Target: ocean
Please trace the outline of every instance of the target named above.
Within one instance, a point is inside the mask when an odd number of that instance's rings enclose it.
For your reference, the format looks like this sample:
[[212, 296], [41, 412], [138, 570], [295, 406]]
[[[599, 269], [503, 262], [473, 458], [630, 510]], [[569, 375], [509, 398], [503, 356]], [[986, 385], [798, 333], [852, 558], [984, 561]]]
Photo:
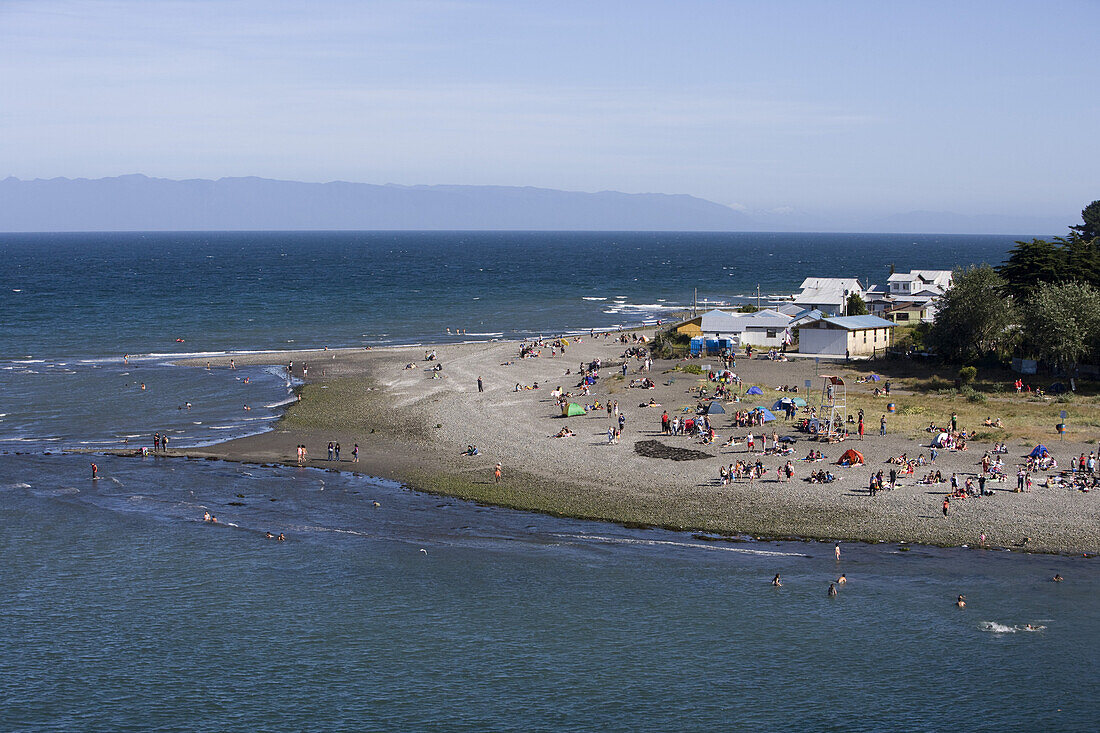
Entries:
[[[1100, 573], [1091, 559], [886, 544], [846, 546], [838, 565], [829, 543], [747, 542], [534, 515], [421, 494], [388, 482], [329, 471], [179, 459], [65, 455], [64, 448], [148, 444], [153, 431], [169, 432], [175, 446], [197, 445], [268, 429], [291, 392], [280, 368], [172, 367], [172, 355], [500, 338], [637, 324], [689, 304], [695, 289], [709, 302], [795, 291], [804, 276], [854, 275], [881, 284], [889, 269], [936, 268], [1002, 260], [1012, 237], [770, 234], [402, 233], [0, 235], [0, 518], [0, 730], [686, 730], [710, 727], [744, 730], [1094, 730], [1100, 714], [1095, 673], [1100, 656]], [[833, 600], [824, 591], [841, 571], [851, 580]], [[218, 527], [200, 521], [206, 509], [221, 518]], [[287, 533], [284, 544], [264, 538], [267, 531]], [[959, 592], [970, 598], [966, 610], [952, 605]], [[90, 479], [89, 460], [99, 463], [100, 479]]]

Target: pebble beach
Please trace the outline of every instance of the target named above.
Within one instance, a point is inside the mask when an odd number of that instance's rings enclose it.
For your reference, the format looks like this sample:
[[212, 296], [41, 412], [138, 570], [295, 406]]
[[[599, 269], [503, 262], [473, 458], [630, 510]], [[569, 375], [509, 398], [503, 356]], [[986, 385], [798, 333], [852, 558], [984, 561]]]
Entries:
[[[273, 431], [179, 454], [260, 463], [294, 463], [296, 445], [307, 446], [307, 464], [397, 480], [413, 488], [503, 506], [558, 515], [688, 531], [717, 540], [776, 538], [977, 546], [984, 533], [986, 546], [1033, 552], [1088, 554], [1100, 552], [1100, 507], [1096, 493], [1046, 485], [1038, 474], [1032, 492], [1015, 492], [1014, 471], [1030, 446], [1013, 440], [1004, 459], [1010, 482], [993, 484], [994, 496], [952, 501], [949, 516], [943, 517], [941, 505], [950, 485], [917, 483], [922, 473], [900, 477], [895, 488], [870, 497], [867, 487], [870, 473], [892, 468], [891, 456], [929, 454], [929, 435], [888, 427], [887, 436], [878, 436], [878, 415], [867, 415], [867, 436], [833, 444], [812, 442], [781, 416], [766, 429], [796, 438], [792, 455], [783, 457], [749, 454], [741, 438], [748, 429], [731, 427], [726, 415], [715, 416], [717, 439], [708, 446], [691, 437], [662, 435], [660, 420], [663, 409], [674, 415], [694, 406], [701, 377], [675, 370], [679, 361], [654, 360], [649, 374], [656, 386], [652, 390], [627, 387], [642, 362], [622, 357], [629, 345], [618, 342], [616, 337], [571, 340], [566, 355], [551, 356], [548, 343], [535, 358], [519, 358], [520, 343], [504, 342], [239, 355], [236, 364], [293, 364], [294, 376], [305, 380], [300, 396]], [[760, 385], [765, 394], [744, 405], [770, 405], [781, 395], [775, 388], [819, 380], [817, 370], [848, 374], [849, 406], [874, 386], [854, 383], [853, 373], [870, 373], [870, 365], [738, 359], [735, 370], [744, 385]], [[627, 421], [618, 442], [608, 443], [607, 431], [612, 422], [604, 410], [563, 419], [552, 389], [577, 390], [579, 364], [598, 359], [605, 367], [583, 401], [616, 402]], [[940, 451], [935, 468], [947, 475], [977, 476], [982, 456], [993, 444], [972, 441], [965, 451]], [[675, 461], [638, 454], [635, 443], [653, 441], [709, 455], [695, 460]], [[763, 461], [765, 477], [722, 485], [720, 467], [746, 459]], [[1047, 442], [1060, 466], [1068, 466], [1071, 458], [1096, 448], [1094, 441]], [[835, 466], [838, 457], [851, 446], [865, 455], [866, 466]], [[839, 479], [826, 485], [806, 482], [809, 472], [828, 467]], [[794, 480], [779, 481], [775, 468], [793, 458]], [[329, 461], [325, 448], [330, 441], [342, 443], [341, 460]], [[825, 460], [813, 463], [801, 461], [812, 446], [822, 452]], [[628, 377], [616, 379], [622, 362], [628, 363]], [[574, 436], [553, 438], [566, 424]], [[502, 464], [502, 481], [494, 481], [493, 468]], [[463, 455], [470, 444], [478, 447], [478, 456]], [[353, 445], [360, 446], [359, 461], [352, 463]], [[740, 443], [721, 447], [732, 433]]]

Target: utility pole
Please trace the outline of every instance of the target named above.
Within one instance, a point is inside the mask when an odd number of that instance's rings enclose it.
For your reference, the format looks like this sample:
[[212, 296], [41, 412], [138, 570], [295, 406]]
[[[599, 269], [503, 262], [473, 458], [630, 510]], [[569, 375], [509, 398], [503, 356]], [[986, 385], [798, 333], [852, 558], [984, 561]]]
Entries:
[[697, 314], [696, 310], [697, 306], [697, 286], [694, 290], [693, 301], [692, 315], [694, 318]]
[[760, 286], [758, 282], [757, 291], [757, 310], [761, 309], [760, 308], [760, 299], [761, 298], [760, 291]]

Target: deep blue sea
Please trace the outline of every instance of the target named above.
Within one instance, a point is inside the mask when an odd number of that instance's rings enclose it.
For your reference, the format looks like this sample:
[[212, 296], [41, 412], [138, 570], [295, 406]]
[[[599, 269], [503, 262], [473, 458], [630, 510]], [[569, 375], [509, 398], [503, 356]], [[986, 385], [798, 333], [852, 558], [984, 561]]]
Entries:
[[[64, 448], [148, 444], [152, 431], [168, 432], [179, 447], [267, 429], [291, 389], [279, 369], [176, 367], [168, 362], [174, 354], [501, 338], [639, 323], [690, 303], [694, 289], [708, 302], [794, 291], [805, 276], [854, 275], [881, 284], [889, 271], [999, 262], [1014, 238], [924, 235], [471, 233], [180, 234], [0, 235], [0, 656], [0, 731], [295, 730], [1095, 730], [1100, 719], [1100, 572], [1090, 559], [879, 545], [846, 547], [839, 565], [827, 543], [714, 542], [686, 534], [544, 517], [420, 494], [386, 482], [335, 472], [176, 459], [96, 457], [101, 478], [91, 481], [87, 456], [62, 454]], [[841, 571], [851, 580], [835, 600], [824, 591]], [[199, 521], [206, 509], [221, 517], [221, 527]], [[267, 540], [266, 531], [287, 533], [285, 544]], [[971, 601], [963, 611], [951, 603], [960, 592]]]

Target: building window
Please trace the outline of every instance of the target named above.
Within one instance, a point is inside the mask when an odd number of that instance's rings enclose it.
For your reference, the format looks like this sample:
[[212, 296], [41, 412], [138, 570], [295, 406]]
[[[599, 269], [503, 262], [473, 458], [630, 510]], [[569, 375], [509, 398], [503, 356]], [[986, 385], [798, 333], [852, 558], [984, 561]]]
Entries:
[[867, 342], [867, 332], [865, 331], [863, 331], [863, 343], [866, 344]]
[[775, 338], [778, 332], [774, 329], [767, 329], [766, 332], [766, 337], [769, 338]]

